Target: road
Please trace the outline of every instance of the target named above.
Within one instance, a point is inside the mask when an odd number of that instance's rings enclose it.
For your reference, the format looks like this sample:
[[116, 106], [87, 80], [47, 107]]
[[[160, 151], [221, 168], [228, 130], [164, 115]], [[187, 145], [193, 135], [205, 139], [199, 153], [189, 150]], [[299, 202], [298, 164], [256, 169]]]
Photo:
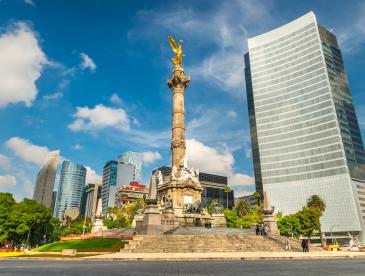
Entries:
[[100, 275], [104, 276], [113, 275], [144, 276], [180, 275], [179, 276], [192, 275], [196, 276], [203, 275], [266, 275], [364, 275], [365, 267], [365, 259], [334, 259], [330, 260], [274, 260], [228, 261], [195, 261], [167, 262], [161, 261], [157, 262], [153, 261], [94, 261], [74, 260], [67, 261], [41, 260], [0, 260], [0, 275], [37, 275], [41, 276], [46, 275], [80, 275], [85, 276]]

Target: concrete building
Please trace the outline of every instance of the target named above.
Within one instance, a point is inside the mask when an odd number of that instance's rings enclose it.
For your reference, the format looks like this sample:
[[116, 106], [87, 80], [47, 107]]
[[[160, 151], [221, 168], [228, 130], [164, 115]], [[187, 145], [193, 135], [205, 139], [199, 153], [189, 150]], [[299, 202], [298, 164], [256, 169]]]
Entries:
[[60, 154], [60, 150], [56, 150], [51, 152], [48, 154], [44, 163], [37, 176], [36, 181], [33, 197], [34, 200], [48, 208], [52, 208], [52, 200], [54, 185], [57, 169], [58, 162]]
[[[228, 185], [228, 177], [224, 176], [215, 175], [201, 172], [199, 174], [199, 179], [200, 183], [203, 187], [203, 191], [201, 196], [203, 205], [206, 206], [213, 200], [215, 200], [221, 205], [225, 207], [227, 206], [227, 193], [224, 192], [224, 190]], [[163, 166], [153, 171], [153, 174], [156, 170], [160, 170], [163, 176], [164, 183], [167, 179], [165, 178], [171, 175], [171, 167]], [[228, 193], [228, 207], [231, 208], [234, 206], [234, 190]]]
[[123, 162], [124, 163], [128, 163], [134, 165], [134, 172], [133, 181], [137, 182], [141, 182], [142, 176], [142, 170], [143, 158], [143, 154], [141, 153], [129, 151], [122, 153], [118, 158], [118, 160]]
[[109, 207], [114, 207], [116, 202], [116, 192], [121, 185], [127, 184], [133, 181], [135, 172], [134, 165], [120, 161], [111, 160], [106, 163], [103, 169], [103, 174], [101, 194], [102, 202], [102, 212], [105, 217]]
[[86, 201], [85, 216], [87, 217], [94, 218], [96, 214], [97, 209], [98, 199], [101, 198], [101, 183], [88, 183], [86, 187]]
[[143, 197], [148, 195], [148, 190], [145, 185], [140, 184], [134, 181], [129, 184], [131, 185], [122, 185], [117, 191], [116, 195], [117, 205], [121, 206], [125, 204], [134, 203], [139, 198], [143, 198]]
[[260, 193], [267, 192], [276, 210], [288, 214], [296, 212], [306, 203], [306, 199], [316, 193], [326, 201], [327, 208], [321, 220], [322, 230], [328, 234], [332, 232], [339, 237], [346, 239], [351, 236], [364, 241], [364, 225], [361, 219], [359, 198], [355, 190], [356, 185], [362, 186], [361, 181], [364, 177], [365, 152], [341, 54], [334, 34], [318, 25], [315, 14], [311, 12], [283, 26], [248, 40], [249, 53], [245, 57], [245, 71], [256, 188]]
[[76, 207], [80, 212], [80, 207], [85, 185], [86, 173], [86, 168], [81, 165], [73, 163], [69, 161], [63, 161], [62, 166], [59, 189], [58, 188], [56, 207], [55, 216], [63, 220], [65, 211], [73, 210], [72, 213], [74, 215]]
[[238, 204], [240, 200], [246, 200], [252, 208], [253, 207], [257, 205], [257, 201], [254, 197], [253, 194], [249, 194], [241, 197], [239, 197], [234, 199], [234, 205], [237, 206], [237, 204]]

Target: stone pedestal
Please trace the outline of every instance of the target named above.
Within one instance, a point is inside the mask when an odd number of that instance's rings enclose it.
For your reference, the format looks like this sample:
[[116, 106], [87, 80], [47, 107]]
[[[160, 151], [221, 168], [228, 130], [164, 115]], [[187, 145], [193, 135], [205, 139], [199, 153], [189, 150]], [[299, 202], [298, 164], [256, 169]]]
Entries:
[[280, 234], [280, 233], [277, 226], [276, 219], [274, 214], [265, 214], [264, 212], [263, 219], [263, 224], [267, 226], [268, 228], [268, 232], [272, 234]]
[[143, 222], [143, 215], [135, 215], [133, 220], [132, 223], [132, 227], [135, 228], [137, 227], [137, 225]]
[[158, 205], [150, 205], [145, 211], [143, 217], [143, 221], [140, 226], [139, 229], [136, 229], [138, 233], [138, 234], [147, 235], [158, 235], [163, 234], [163, 230], [161, 224], [161, 214], [157, 206]]
[[226, 224], [226, 220], [224, 214], [212, 214], [212, 219], [211, 226], [214, 227], [227, 227]]
[[104, 226], [103, 221], [102, 219], [96, 219], [94, 223], [93, 224], [91, 231], [91, 233], [95, 233], [100, 231], [104, 231], [108, 229], [106, 228], [108, 227]]

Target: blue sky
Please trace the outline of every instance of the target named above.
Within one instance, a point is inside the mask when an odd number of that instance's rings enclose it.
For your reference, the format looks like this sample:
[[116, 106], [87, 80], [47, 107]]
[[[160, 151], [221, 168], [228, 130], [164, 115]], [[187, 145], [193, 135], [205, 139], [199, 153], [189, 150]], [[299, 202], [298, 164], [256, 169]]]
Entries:
[[115, 158], [123, 151], [131, 150], [145, 153], [144, 182], [148, 182], [150, 172], [153, 168], [170, 163], [171, 94], [166, 84], [172, 68], [170, 60], [173, 56], [166, 38], [170, 33], [177, 39], [183, 39], [185, 56], [183, 63], [186, 73], [191, 76], [191, 82], [186, 92], [186, 122], [189, 163], [202, 171], [226, 175], [238, 195], [253, 190], [252, 165], [243, 69], [243, 56], [247, 50], [247, 38], [268, 31], [292, 20], [311, 10], [315, 12], [318, 22], [325, 27], [333, 29], [339, 40], [363, 136], [365, 124], [364, 70], [365, 62], [365, 5], [364, 1], [197, 1], [91, 1], [0, 0], [0, 191], [13, 192], [18, 200], [32, 196], [35, 178], [44, 157], [48, 151], [60, 149], [62, 157], [84, 165], [101, 174], [104, 163]]

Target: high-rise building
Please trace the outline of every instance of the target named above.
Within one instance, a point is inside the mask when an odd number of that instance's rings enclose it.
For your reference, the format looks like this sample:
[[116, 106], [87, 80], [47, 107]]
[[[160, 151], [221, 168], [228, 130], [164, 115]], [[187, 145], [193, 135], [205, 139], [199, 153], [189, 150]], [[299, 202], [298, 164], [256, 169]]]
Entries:
[[53, 191], [52, 196], [52, 201], [51, 205], [52, 215], [54, 212], [57, 198], [57, 191]]
[[135, 166], [129, 163], [125, 163], [121, 161], [110, 160], [106, 163], [103, 169], [103, 174], [101, 194], [102, 200], [102, 212], [105, 217], [109, 207], [114, 207], [116, 202], [116, 193], [118, 189], [121, 185], [126, 185], [133, 181], [134, 177], [135, 170]]
[[86, 201], [85, 216], [94, 218], [96, 215], [96, 211], [99, 197], [100, 199], [101, 197], [101, 189], [102, 179], [103, 178], [98, 175], [91, 175], [93, 176], [87, 178], [86, 193]]
[[60, 150], [56, 150], [51, 152], [48, 154], [44, 163], [37, 176], [36, 181], [33, 197], [34, 200], [48, 208], [52, 208], [52, 200], [54, 185], [57, 169], [58, 162], [60, 154]]
[[60, 181], [57, 197], [55, 216], [63, 219], [64, 212], [67, 211], [74, 210], [78, 208], [80, 211], [80, 206], [83, 192], [84, 192], [85, 183], [86, 175], [86, 169], [83, 165], [75, 164], [69, 161], [64, 161], [62, 164], [62, 168], [61, 172]]
[[129, 151], [122, 153], [118, 158], [118, 160], [122, 161], [122, 162], [131, 164], [135, 166], [134, 172], [134, 176], [133, 181], [140, 182], [141, 182], [142, 176], [142, 172], [143, 154], [141, 153]]
[[[212, 202], [210, 201], [216, 200], [221, 206], [226, 207], [227, 205], [227, 198], [228, 200], [228, 208], [232, 208], [234, 205], [234, 192], [233, 190], [227, 194], [224, 189], [228, 186], [228, 177], [224, 176], [217, 175], [200, 172], [199, 175], [199, 181], [203, 188], [203, 191], [201, 196], [201, 200], [204, 207], [208, 206]], [[160, 170], [162, 174], [164, 183], [171, 174], [171, 167], [166, 166], [162, 166], [152, 172], [154, 173], [158, 170]]]
[[307, 198], [314, 194], [320, 195], [326, 202], [327, 208], [321, 219], [322, 231], [329, 233], [333, 232], [342, 237], [360, 237], [364, 232], [364, 221], [360, 209], [362, 203], [355, 192], [355, 185], [363, 186], [365, 154], [355, 110], [344, 67], [343, 59], [334, 34], [318, 25], [314, 13], [311, 12], [283, 26], [248, 40], [249, 53], [245, 55], [245, 72], [256, 189], [259, 193], [268, 192], [270, 199], [276, 210], [281, 211], [285, 214], [294, 213], [304, 206]]
[[116, 193], [116, 198], [118, 207], [119, 206], [123, 206], [124, 204], [128, 204], [133, 203], [137, 201], [137, 199], [142, 198], [148, 195], [148, 190], [146, 187], [146, 185], [140, 184], [137, 182], [133, 181], [128, 185], [124, 185], [120, 186]]

